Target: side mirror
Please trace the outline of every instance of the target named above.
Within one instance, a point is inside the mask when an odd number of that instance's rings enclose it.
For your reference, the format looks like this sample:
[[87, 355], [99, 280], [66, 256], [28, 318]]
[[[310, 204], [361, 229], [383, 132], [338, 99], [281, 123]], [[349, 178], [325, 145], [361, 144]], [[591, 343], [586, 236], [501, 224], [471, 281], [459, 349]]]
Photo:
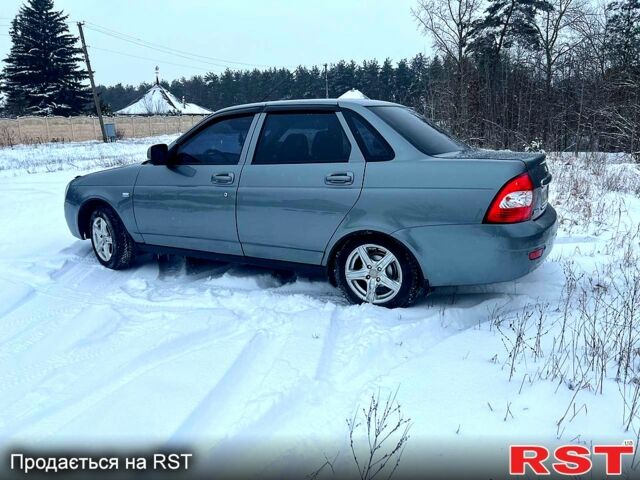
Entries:
[[150, 147], [147, 152], [147, 158], [151, 164], [156, 165], [166, 165], [168, 162], [168, 146], [165, 144], [157, 144]]

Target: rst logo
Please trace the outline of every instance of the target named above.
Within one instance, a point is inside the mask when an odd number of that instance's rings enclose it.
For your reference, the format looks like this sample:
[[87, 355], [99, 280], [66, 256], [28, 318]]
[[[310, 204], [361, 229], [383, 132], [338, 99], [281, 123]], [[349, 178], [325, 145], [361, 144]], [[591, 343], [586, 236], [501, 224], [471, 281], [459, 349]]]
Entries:
[[553, 453], [553, 459], [550, 459], [551, 453], [546, 447], [533, 445], [514, 445], [510, 447], [509, 466], [509, 475], [528, 475], [532, 473], [541, 476], [550, 475], [550, 468], [556, 473], [562, 475], [582, 475], [591, 471], [596, 455], [603, 458], [607, 475], [622, 475], [622, 461], [623, 455], [633, 455], [635, 447], [632, 441], [626, 441], [621, 445], [596, 445], [591, 449], [582, 445], [567, 445], [556, 448]]

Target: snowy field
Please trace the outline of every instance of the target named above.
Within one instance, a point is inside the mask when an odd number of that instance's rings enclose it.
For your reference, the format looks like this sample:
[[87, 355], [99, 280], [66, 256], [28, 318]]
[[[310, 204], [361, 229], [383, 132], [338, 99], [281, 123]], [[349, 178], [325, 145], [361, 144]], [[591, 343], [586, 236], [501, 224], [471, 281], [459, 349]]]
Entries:
[[[548, 155], [553, 178], [550, 202], [558, 209], [561, 225], [553, 252], [541, 268], [516, 282], [436, 292], [410, 309], [388, 310], [371, 306], [350, 306], [329, 283], [286, 273], [177, 258], [141, 257], [131, 271], [115, 272], [102, 268], [93, 257], [90, 242], [77, 240], [67, 231], [62, 208], [65, 185], [75, 175], [108, 166], [143, 160], [149, 144], [172, 139], [165, 137], [107, 144], [93, 143], [29, 146], [0, 149], [0, 219], [3, 227], [0, 248], [0, 447], [89, 446], [93, 447], [190, 445], [213, 462], [252, 461], [269, 471], [285, 471], [292, 458], [308, 458], [309, 474], [329, 459], [335, 468], [354, 469], [346, 419], [369, 405], [371, 396], [396, 392], [404, 416], [412, 420], [402, 464], [441, 461], [455, 447], [480, 449], [492, 445], [505, 468], [509, 442], [541, 441], [546, 444], [637, 441], [640, 422], [640, 166], [623, 155]], [[364, 445], [363, 426], [355, 428], [354, 439]]]

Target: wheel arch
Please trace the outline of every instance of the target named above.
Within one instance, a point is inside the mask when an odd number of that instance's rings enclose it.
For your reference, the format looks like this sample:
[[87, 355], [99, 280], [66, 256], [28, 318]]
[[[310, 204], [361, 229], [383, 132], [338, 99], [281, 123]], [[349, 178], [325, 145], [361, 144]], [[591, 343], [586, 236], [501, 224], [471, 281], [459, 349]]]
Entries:
[[363, 229], [347, 233], [339, 238], [331, 247], [326, 258], [326, 266], [329, 282], [336, 287], [336, 282], [333, 274], [336, 255], [345, 244], [352, 239], [361, 237], [374, 238], [383, 238], [393, 243], [410, 254], [413, 258], [423, 279], [426, 279], [424, 272], [420, 263], [417, 259], [416, 254], [412, 248], [390, 234], [373, 229]]
[[85, 200], [81, 205], [78, 210], [77, 220], [78, 230], [83, 239], [89, 238], [89, 234], [90, 228], [89, 224], [92, 212], [97, 208], [101, 206], [109, 208], [122, 222], [122, 219], [115, 208], [107, 201], [103, 198], [99, 197], [93, 197]]

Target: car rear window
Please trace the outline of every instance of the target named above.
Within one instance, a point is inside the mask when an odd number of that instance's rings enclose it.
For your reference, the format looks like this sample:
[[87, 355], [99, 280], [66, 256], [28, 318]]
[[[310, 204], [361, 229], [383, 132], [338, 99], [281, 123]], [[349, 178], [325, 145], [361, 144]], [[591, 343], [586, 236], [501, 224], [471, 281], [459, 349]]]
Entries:
[[351, 150], [351, 145], [335, 113], [321, 112], [269, 113], [264, 123], [252, 164], [293, 164], [316, 163], [331, 163], [348, 162]]
[[443, 131], [433, 125], [421, 115], [413, 110], [406, 107], [396, 106], [367, 107], [388, 124], [415, 147], [422, 152], [428, 155], [436, 155], [451, 152], [465, 150], [467, 147], [461, 142], [454, 139]]

